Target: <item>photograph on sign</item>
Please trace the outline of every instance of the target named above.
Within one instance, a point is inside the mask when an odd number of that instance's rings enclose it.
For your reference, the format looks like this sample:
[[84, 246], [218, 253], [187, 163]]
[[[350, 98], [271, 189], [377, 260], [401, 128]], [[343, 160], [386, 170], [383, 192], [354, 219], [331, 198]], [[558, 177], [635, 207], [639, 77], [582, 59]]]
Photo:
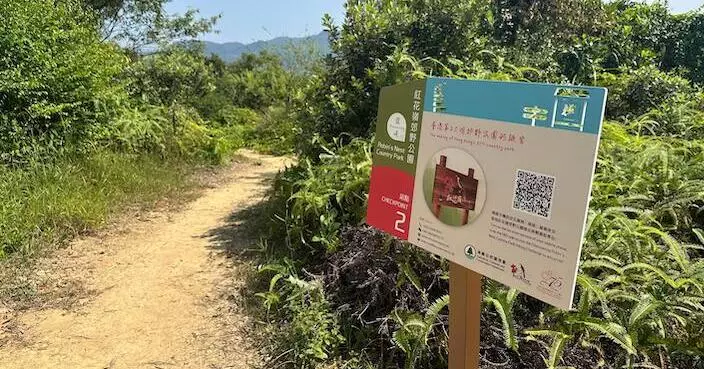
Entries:
[[469, 153], [455, 148], [448, 148], [436, 153], [428, 163], [423, 175], [423, 183], [424, 199], [437, 219], [445, 224], [457, 226], [463, 226], [473, 221], [482, 210], [485, 197], [486, 186], [483, 181], [483, 173], [480, 166]]
[[369, 224], [462, 266], [563, 309], [571, 307], [606, 97], [606, 89], [543, 84], [432, 78], [382, 89], [367, 218]]

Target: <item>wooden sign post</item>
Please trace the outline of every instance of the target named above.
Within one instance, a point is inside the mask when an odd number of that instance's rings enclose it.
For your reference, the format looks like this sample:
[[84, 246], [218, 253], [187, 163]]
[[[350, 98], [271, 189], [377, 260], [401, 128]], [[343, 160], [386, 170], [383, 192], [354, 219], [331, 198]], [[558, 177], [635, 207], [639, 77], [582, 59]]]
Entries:
[[480, 321], [482, 297], [482, 275], [454, 263], [450, 263], [450, 305], [449, 332], [450, 336], [448, 345], [449, 357], [448, 369], [479, 369], [480, 359]]

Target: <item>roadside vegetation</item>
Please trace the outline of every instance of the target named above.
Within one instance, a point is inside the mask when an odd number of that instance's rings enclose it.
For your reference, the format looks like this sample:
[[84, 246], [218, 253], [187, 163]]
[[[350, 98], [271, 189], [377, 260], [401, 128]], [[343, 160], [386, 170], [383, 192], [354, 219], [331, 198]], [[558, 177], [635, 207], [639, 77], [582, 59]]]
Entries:
[[280, 59], [273, 54], [251, 55], [229, 65], [215, 57], [205, 57], [198, 43], [189, 41], [212, 28], [218, 19], [200, 19], [195, 10], [181, 15], [166, 15], [163, 0], [120, 0], [110, 1], [74, 0], [48, 1], [1, 0], [0, 5], [0, 186], [0, 259], [8, 256], [31, 257], [48, 245], [57, 245], [75, 235], [101, 226], [108, 217], [127, 207], [147, 206], [166, 196], [177, 197], [193, 188], [192, 173], [200, 168], [226, 163], [240, 147], [254, 147], [264, 151], [290, 153], [289, 134], [279, 133], [280, 127], [293, 128], [285, 102], [287, 91], [302, 78], [285, 70]]
[[324, 18], [333, 51], [297, 95], [295, 120], [302, 133], [296, 143], [300, 163], [279, 176], [270, 195], [267, 229], [261, 243], [259, 272], [253, 283], [259, 302], [270, 368], [443, 368], [447, 366], [448, 263], [364, 226], [378, 94], [381, 87], [430, 75], [466, 78], [585, 84], [609, 87], [610, 93], [573, 311], [560, 311], [491, 281], [485, 281], [481, 355], [483, 368], [704, 368], [704, 131], [704, 106], [702, 56], [704, 52], [704, 14], [700, 11], [673, 16], [662, 3], [579, 1], [517, 2], [507, 1], [347, 1], [343, 24]]

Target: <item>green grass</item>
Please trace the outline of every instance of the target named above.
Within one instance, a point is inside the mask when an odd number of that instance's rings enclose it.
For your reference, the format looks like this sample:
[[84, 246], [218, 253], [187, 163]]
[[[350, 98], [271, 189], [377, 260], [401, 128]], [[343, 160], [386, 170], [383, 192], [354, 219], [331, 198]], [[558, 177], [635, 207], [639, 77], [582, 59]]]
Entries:
[[176, 161], [165, 161], [157, 157], [120, 154], [109, 152], [98, 152], [82, 158], [70, 159], [60, 159], [50, 164], [37, 164], [21, 169], [0, 168], [0, 259], [13, 252], [29, 257], [49, 244], [58, 244], [73, 236], [101, 226], [113, 214], [131, 206], [148, 206], [163, 198], [185, 194], [194, 184], [187, 174], [192, 171], [194, 165]]

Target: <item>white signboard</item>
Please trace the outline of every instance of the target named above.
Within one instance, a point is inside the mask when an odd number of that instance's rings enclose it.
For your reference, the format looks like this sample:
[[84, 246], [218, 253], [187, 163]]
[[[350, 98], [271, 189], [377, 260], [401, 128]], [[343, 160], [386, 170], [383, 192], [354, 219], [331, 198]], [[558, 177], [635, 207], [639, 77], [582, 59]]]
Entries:
[[481, 274], [563, 309], [571, 308], [606, 98], [606, 90], [602, 88], [433, 78], [385, 88], [381, 94], [367, 221], [371, 225]]

